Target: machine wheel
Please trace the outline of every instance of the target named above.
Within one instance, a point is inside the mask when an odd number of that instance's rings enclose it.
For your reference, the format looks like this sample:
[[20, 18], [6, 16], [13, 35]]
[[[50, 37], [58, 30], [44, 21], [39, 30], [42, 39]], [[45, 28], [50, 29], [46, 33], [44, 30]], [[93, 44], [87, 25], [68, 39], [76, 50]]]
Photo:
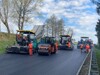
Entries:
[[70, 49], [73, 50], [73, 48]]
[[38, 51], [38, 55], [41, 55], [40, 51], [39, 53]]
[[55, 46], [54, 47], [54, 52], [52, 53], [56, 54], [56, 50], [57, 50]]
[[54, 54], [55, 52], [55, 47], [53, 45], [52, 49], [52, 53], [50, 54]]
[[74, 47], [72, 47], [71, 50], [74, 50]]
[[51, 51], [50, 51], [47, 53], [49, 57], [51, 55]]
[[54, 54], [56, 54], [56, 50], [55, 49]]

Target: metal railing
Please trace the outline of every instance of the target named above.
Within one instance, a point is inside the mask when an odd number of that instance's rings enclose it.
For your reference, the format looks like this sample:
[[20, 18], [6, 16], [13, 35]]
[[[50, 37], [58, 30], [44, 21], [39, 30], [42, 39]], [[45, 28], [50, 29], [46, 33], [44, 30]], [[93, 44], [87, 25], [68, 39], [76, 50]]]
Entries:
[[[76, 75], [95, 75], [99, 75], [98, 67], [96, 57], [94, 50], [91, 50], [86, 56], [79, 69]], [[85, 74], [83, 74], [82, 70], [83, 71], [84, 71]], [[84, 69], [84, 68], [86, 68], [85, 72]]]
[[[92, 58], [92, 49], [86, 56], [83, 61], [79, 69], [78, 68], [78, 73], [77, 71], [76, 75], [89, 75], [91, 67], [91, 63], [92, 59], [91, 56]], [[83, 74], [84, 73], [86, 74]]]
[[96, 54], [94, 50], [92, 53], [92, 55], [91, 66], [90, 71], [88, 75], [99, 75], [98, 64], [97, 63]]

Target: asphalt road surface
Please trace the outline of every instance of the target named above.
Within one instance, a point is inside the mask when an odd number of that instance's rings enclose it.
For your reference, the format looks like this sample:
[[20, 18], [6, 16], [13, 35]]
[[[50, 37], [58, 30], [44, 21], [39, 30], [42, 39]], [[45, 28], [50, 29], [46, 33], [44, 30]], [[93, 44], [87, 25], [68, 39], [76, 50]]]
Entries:
[[76, 75], [77, 72], [79, 68], [82, 63], [82, 62], [86, 55], [86, 53], [82, 53], [82, 55], [78, 49], [74, 49], [73, 51], [69, 51], [61, 50], [57, 52], [58, 53], [54, 55], [54, 54], [50, 56], [40, 56], [37, 54], [32, 55], [34, 56], [15, 54], [5, 54], [0, 56], [0, 75]]

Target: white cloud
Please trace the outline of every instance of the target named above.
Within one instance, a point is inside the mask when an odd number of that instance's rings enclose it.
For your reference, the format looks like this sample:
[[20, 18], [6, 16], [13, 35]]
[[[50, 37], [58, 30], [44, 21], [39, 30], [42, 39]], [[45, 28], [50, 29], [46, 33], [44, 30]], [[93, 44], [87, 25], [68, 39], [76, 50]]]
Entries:
[[91, 26], [92, 25], [93, 27], [93, 23], [95, 25], [97, 21], [98, 17], [97, 19], [98, 16], [95, 14], [87, 14], [79, 18], [78, 24], [82, 26]]
[[[68, 28], [69, 26], [73, 28], [75, 33], [75, 36], [74, 36], [78, 41], [80, 37], [83, 36], [91, 36], [89, 37], [93, 39], [95, 43], [97, 42], [97, 38], [95, 36], [96, 32], [95, 31], [95, 27], [98, 17], [97, 13], [96, 15], [96, 9], [95, 11], [96, 6], [92, 4], [90, 0], [70, 0], [69, 2], [65, 0], [59, 0], [57, 4], [57, 2], [54, 2], [54, 0], [44, 0], [46, 1], [44, 6], [43, 7], [42, 12], [46, 13], [47, 15], [45, 16], [49, 17], [53, 14], [54, 14], [58, 17], [62, 17], [63, 16], [69, 20], [66, 20], [66, 24]], [[71, 25], [74, 24], [76, 25]]]
[[[68, 19], [65, 23], [68, 28], [69, 26], [73, 28], [75, 33], [75, 36], [74, 36], [77, 40], [82, 36], [90, 36], [95, 42], [96, 44], [97, 40], [97, 39], [94, 35], [96, 34], [95, 30], [95, 26], [98, 18], [98, 15], [97, 15], [95, 10], [96, 6], [92, 4], [90, 0], [67, 0], [69, 1], [65, 0], [58, 0], [56, 3], [55, 0], [44, 0], [43, 6], [40, 8], [39, 7], [40, 11], [41, 12], [42, 12], [44, 17], [47, 18], [51, 16], [53, 14], [54, 14], [59, 18], [63, 17], [62, 16], [66, 18], [64, 19]], [[36, 24], [34, 25], [39, 25], [43, 24], [44, 20], [42, 20], [38, 18], [39, 19], [35, 18], [32, 18], [31, 20], [33, 25]], [[71, 25], [74, 24], [76, 25]]]

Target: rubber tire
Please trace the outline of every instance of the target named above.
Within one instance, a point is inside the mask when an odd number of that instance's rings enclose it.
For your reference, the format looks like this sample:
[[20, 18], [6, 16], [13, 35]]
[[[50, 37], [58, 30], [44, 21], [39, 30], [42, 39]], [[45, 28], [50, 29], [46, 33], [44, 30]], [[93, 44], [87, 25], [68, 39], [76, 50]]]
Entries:
[[47, 55], [50, 56], [51, 54], [51, 52], [48, 52]]
[[56, 54], [56, 47], [54, 47], [54, 54]]
[[38, 55], [40, 55], [42, 54], [38, 52]]

